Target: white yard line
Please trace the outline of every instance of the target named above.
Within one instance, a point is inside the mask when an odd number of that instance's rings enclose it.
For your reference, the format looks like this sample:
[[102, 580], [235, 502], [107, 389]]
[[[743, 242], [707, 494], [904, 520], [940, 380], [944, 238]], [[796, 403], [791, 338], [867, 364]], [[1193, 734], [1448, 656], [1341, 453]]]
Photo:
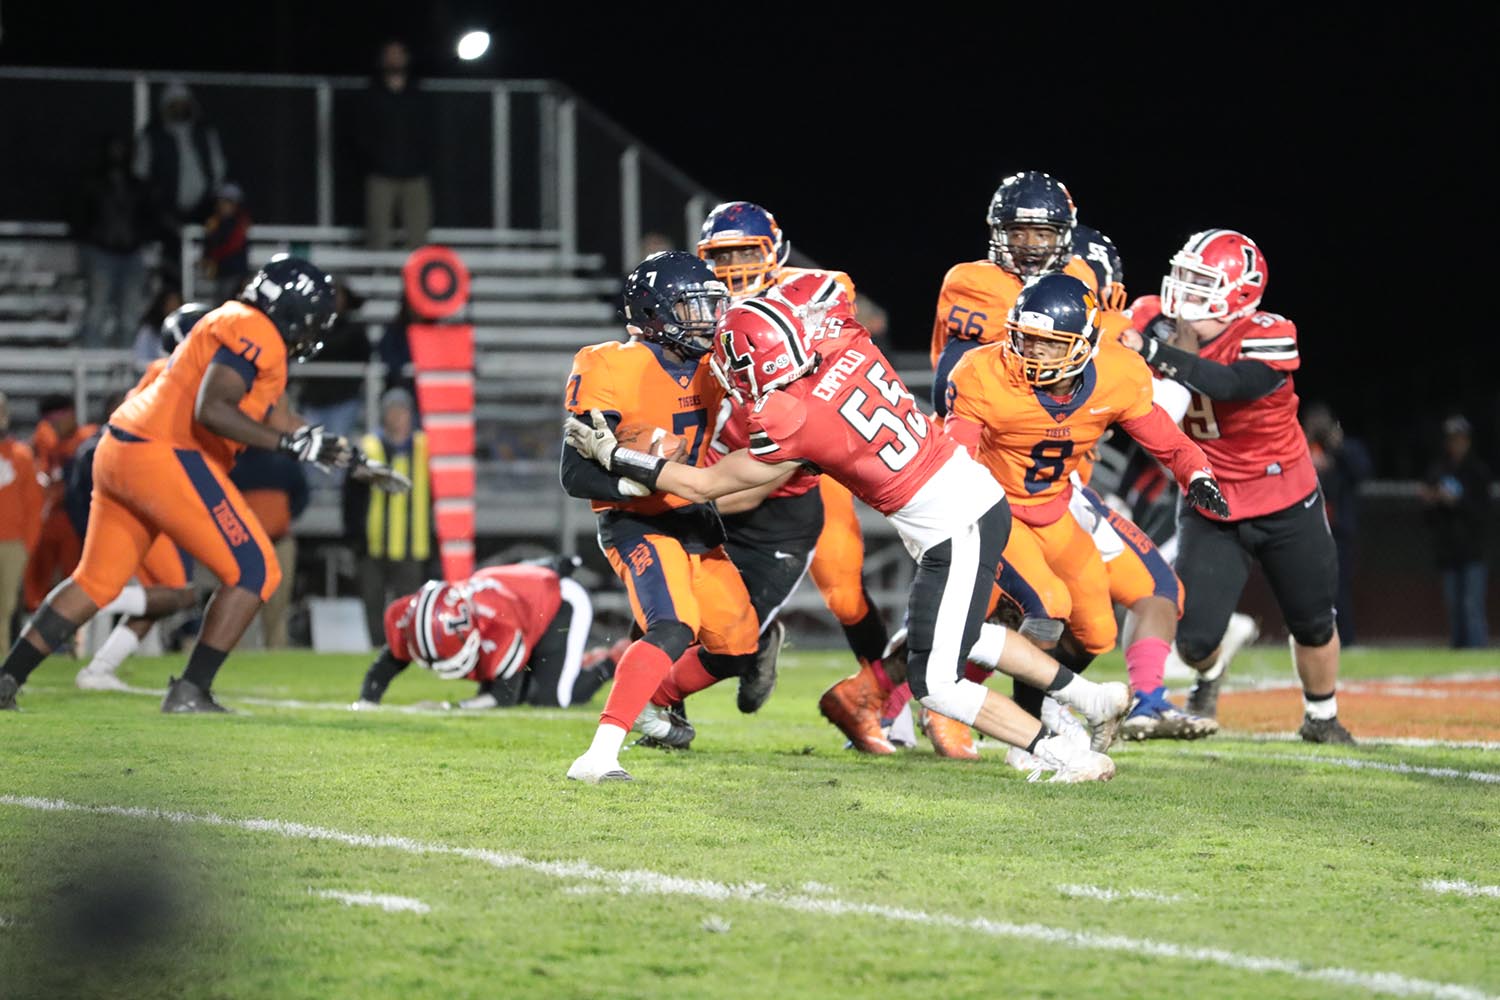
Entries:
[[353, 833], [272, 819], [234, 819], [216, 815], [122, 806], [92, 806], [53, 799], [0, 794], [0, 805], [52, 812], [76, 812], [270, 833], [284, 838], [331, 842], [353, 847], [394, 850], [410, 854], [454, 856], [504, 870], [520, 870], [548, 877], [591, 883], [616, 893], [681, 896], [707, 900], [751, 903], [811, 914], [876, 918], [899, 923], [970, 931], [998, 938], [1032, 941], [1060, 947], [1205, 963], [1239, 971], [1280, 974], [1393, 996], [1423, 996], [1449, 1000], [1496, 1000], [1475, 987], [1408, 977], [1395, 973], [1312, 966], [1296, 960], [1249, 955], [1236, 952], [1118, 935], [954, 915], [772, 890], [758, 883], [730, 884], [642, 870], [609, 870], [584, 861], [539, 861], [497, 851], [416, 841], [405, 837]]
[[1195, 752], [1179, 751], [1177, 756], [1193, 756], [1216, 757], [1227, 759], [1252, 759], [1288, 762], [1309, 763], [1353, 769], [1363, 769], [1446, 778], [1458, 778], [1488, 784], [1500, 784], [1500, 773], [1484, 771], [1462, 771], [1451, 768], [1439, 768], [1410, 765], [1403, 762], [1391, 763], [1354, 758], [1328, 757], [1311, 754], [1275, 754], [1237, 751], [1204, 750]]
[[1110, 902], [1121, 900], [1138, 900], [1165, 903], [1174, 903], [1184, 901], [1185, 896], [1164, 894], [1146, 890], [1119, 890], [1084, 884], [1061, 884], [1056, 887], [1061, 895]]
[[[350, 711], [351, 702], [321, 702], [292, 699], [277, 699], [254, 696], [215, 695], [228, 706], [243, 705], [294, 710], [337, 711]], [[461, 716], [466, 717], [481, 717], [497, 710], [427, 708], [414, 705], [383, 705], [369, 712], [376, 715], [394, 714], [441, 717]], [[517, 717], [551, 719], [582, 719], [590, 717], [587, 712], [517, 706], [502, 710], [506, 717]], [[119, 693], [156, 698], [163, 698], [167, 690], [128, 686], [108, 693]], [[51, 694], [75, 693], [77, 689], [49, 686], [33, 686], [25, 690]]]
[[1427, 880], [1422, 883], [1423, 888], [1435, 892], [1457, 894], [1472, 897], [1485, 897], [1500, 898], [1500, 886], [1477, 885], [1463, 880]]
[[347, 906], [364, 906], [377, 907], [387, 912], [411, 912], [421, 914], [430, 913], [431, 907], [419, 900], [406, 897], [365, 892], [354, 893], [335, 890], [319, 890], [309, 889], [310, 894], [322, 898], [336, 900]]
[[[1391, 746], [1421, 748], [1472, 749], [1487, 751], [1500, 750], [1500, 741], [1474, 741], [1392, 737], [1368, 738], [1359, 736], [1360, 746]], [[1294, 731], [1271, 733], [1234, 730], [1222, 730], [1224, 735], [1235, 740], [1260, 743], [1303, 743], [1301, 737]]]

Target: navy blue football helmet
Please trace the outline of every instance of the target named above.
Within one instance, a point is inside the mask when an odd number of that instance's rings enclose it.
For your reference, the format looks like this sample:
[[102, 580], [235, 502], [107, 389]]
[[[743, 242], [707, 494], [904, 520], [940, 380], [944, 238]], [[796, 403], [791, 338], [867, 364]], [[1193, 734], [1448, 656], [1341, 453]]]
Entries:
[[[715, 271], [737, 301], [758, 294], [777, 283], [780, 269], [788, 259], [790, 247], [773, 215], [761, 206], [745, 201], [721, 203], [710, 211], [703, 223], [697, 248], [698, 256], [713, 263]], [[725, 251], [752, 250], [756, 256], [754, 260], [735, 263], [718, 259]]]
[[[1006, 270], [1024, 279], [1065, 267], [1071, 257], [1076, 214], [1072, 199], [1064, 185], [1046, 173], [1035, 171], [1024, 171], [1005, 178], [992, 197], [987, 219], [990, 230], [989, 258]], [[1050, 240], [1020, 243], [1016, 241], [1016, 228], [1044, 226], [1053, 231]]]
[[169, 355], [185, 340], [192, 329], [199, 321], [216, 307], [206, 302], [190, 302], [184, 304], [165, 317], [160, 328], [161, 347], [164, 353]]
[[1091, 267], [1095, 274], [1103, 308], [1110, 311], [1122, 311], [1127, 301], [1124, 282], [1123, 261], [1113, 241], [1106, 235], [1088, 226], [1077, 224], [1074, 230], [1072, 253], [1081, 258]]
[[731, 304], [729, 290], [708, 262], [684, 251], [663, 251], [647, 257], [626, 278], [623, 295], [623, 315], [633, 333], [649, 341], [662, 344], [690, 358], [698, 358], [711, 351], [713, 327]]
[[1094, 356], [1100, 338], [1098, 299], [1094, 291], [1077, 278], [1061, 273], [1049, 273], [1036, 278], [1023, 288], [1004, 325], [1009, 334], [1007, 362], [1034, 386], [1050, 385], [1079, 375]]
[[277, 328], [286, 344], [289, 359], [299, 361], [314, 357], [323, 346], [323, 337], [337, 319], [336, 293], [333, 279], [318, 267], [300, 258], [282, 252], [272, 257], [251, 280], [238, 298], [263, 312]]

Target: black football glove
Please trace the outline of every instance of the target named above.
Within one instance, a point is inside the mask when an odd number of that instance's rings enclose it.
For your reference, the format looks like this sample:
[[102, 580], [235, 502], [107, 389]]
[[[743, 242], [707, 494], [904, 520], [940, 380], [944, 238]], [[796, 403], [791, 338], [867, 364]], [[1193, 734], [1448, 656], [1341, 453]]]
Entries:
[[326, 469], [341, 468], [349, 465], [353, 455], [352, 448], [343, 437], [327, 433], [321, 425], [304, 425], [290, 434], [282, 434], [278, 446], [280, 451], [290, 454], [300, 462], [318, 465]]
[[1227, 519], [1230, 514], [1230, 509], [1216, 481], [1210, 476], [1200, 476], [1191, 481], [1187, 491], [1187, 499], [1194, 507], [1222, 519]]

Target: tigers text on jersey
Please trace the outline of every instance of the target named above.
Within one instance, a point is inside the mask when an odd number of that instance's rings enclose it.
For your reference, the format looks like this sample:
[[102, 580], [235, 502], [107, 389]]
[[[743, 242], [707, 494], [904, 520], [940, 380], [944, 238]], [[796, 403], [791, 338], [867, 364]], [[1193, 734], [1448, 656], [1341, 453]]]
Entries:
[[[1023, 280], [988, 259], [957, 264], [946, 273], [940, 292], [930, 350], [930, 362], [936, 368], [949, 339], [955, 337], [989, 344], [1005, 337], [1005, 322], [1023, 287]], [[1062, 271], [1079, 279], [1093, 291], [1098, 292], [1096, 273], [1081, 257], [1073, 256]]]
[[[1211, 463], [1235, 521], [1278, 511], [1306, 498], [1318, 487], [1317, 476], [1298, 418], [1299, 403], [1292, 374], [1301, 366], [1295, 324], [1278, 314], [1258, 311], [1232, 322], [1221, 335], [1200, 346], [1197, 354], [1204, 359], [1229, 366], [1246, 359], [1263, 363], [1286, 376], [1279, 387], [1260, 399], [1236, 401], [1212, 400], [1195, 390], [1182, 422], [1185, 432], [1200, 444]], [[1151, 322], [1161, 307], [1155, 298], [1138, 301], [1132, 313], [1137, 329]]]
[[762, 398], [750, 414], [750, 455], [766, 463], [800, 461], [820, 469], [847, 487], [855, 496], [891, 519], [914, 556], [951, 536], [952, 532], [973, 523], [1003, 496], [991, 478], [956, 444], [933, 427], [881, 352], [859, 325], [850, 323], [832, 344], [814, 345], [822, 359], [819, 369]]
[[[509, 677], [525, 666], [530, 654], [558, 613], [562, 603], [558, 573], [544, 567], [527, 565], [507, 565], [479, 570], [464, 585], [469, 593], [481, 639], [478, 661], [466, 679], [482, 682]], [[384, 617], [385, 637], [393, 658], [410, 663], [415, 652], [407, 648], [404, 631], [415, 611], [417, 594], [409, 594], [388, 605]]]
[[[686, 438], [689, 464], [702, 466], [724, 392], [708, 368], [707, 357], [677, 362], [667, 358], [660, 347], [640, 339], [623, 342], [611, 342], [583, 348], [577, 353], [567, 385], [565, 407], [586, 421], [591, 408], [618, 417], [621, 424], [644, 423]], [[596, 500], [591, 503], [594, 511], [622, 510], [643, 515], [654, 515], [690, 505], [688, 500], [668, 494], [658, 493], [632, 500]]]
[[274, 324], [258, 308], [233, 300], [205, 315], [173, 353], [163, 374], [127, 399], [109, 418], [112, 425], [145, 439], [200, 452], [226, 472], [245, 445], [208, 431], [194, 417], [195, 405], [204, 376], [211, 363], [227, 366], [244, 379], [246, 390], [238, 408], [253, 420], [264, 421], [284, 393], [287, 377], [287, 361], [284, 341]]
[[1048, 524], [1067, 513], [1071, 475], [1112, 424], [1146, 416], [1152, 412], [1152, 375], [1139, 355], [1111, 341], [1102, 341], [1096, 355], [1077, 378], [1071, 394], [1063, 401], [1028, 383], [1008, 360], [1010, 346], [1000, 342], [968, 351], [954, 367], [947, 387], [950, 420], [966, 421], [981, 428], [976, 457], [1003, 487], [1016, 517], [1029, 523]]

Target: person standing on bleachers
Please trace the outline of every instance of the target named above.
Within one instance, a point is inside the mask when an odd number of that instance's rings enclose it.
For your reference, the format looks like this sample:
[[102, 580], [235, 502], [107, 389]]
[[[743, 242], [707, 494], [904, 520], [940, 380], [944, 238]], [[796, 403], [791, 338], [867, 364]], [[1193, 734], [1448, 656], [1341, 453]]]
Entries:
[[398, 387], [386, 391], [381, 400], [381, 425], [377, 432], [365, 435], [358, 446], [367, 458], [386, 464], [412, 481], [408, 495], [390, 496], [370, 489], [368, 484], [347, 476], [343, 487], [344, 534], [357, 553], [358, 578], [372, 646], [378, 647], [384, 640], [383, 614], [387, 605], [396, 597], [416, 591], [427, 578], [434, 537], [427, 437], [416, 425], [413, 395]]
[[211, 283], [213, 298], [217, 301], [235, 298], [248, 280], [251, 272], [249, 260], [249, 238], [251, 218], [244, 204], [244, 192], [240, 186], [230, 181], [220, 185], [215, 193], [213, 211], [204, 222], [202, 256], [199, 262], [200, 273]]
[[259, 448], [247, 448], [239, 457], [230, 474], [230, 480], [236, 486], [270, 538], [283, 573], [277, 588], [266, 600], [261, 612], [265, 648], [279, 649], [288, 647], [288, 614], [295, 578], [297, 547], [291, 526], [309, 504], [309, 489], [300, 463], [287, 454]]
[[179, 80], [166, 85], [159, 96], [157, 115], [139, 136], [135, 151], [134, 172], [149, 188], [162, 240], [162, 268], [167, 282], [181, 286], [181, 226], [205, 219], [213, 207], [213, 195], [225, 180], [227, 167], [217, 130], [206, 121], [192, 91]]
[[37, 542], [41, 525], [42, 494], [31, 449], [9, 434], [9, 406], [5, 394], [0, 391], [0, 648], [8, 649], [11, 639], [11, 623], [20, 595], [24, 571], [30, 554]]
[[78, 341], [85, 347], [128, 347], [134, 331], [132, 326], [140, 314], [145, 297], [146, 270], [143, 249], [151, 236], [150, 199], [146, 185], [131, 173], [129, 139], [112, 135], [104, 144], [101, 159], [82, 185], [70, 222], [70, 234], [78, 243], [82, 270], [87, 283], [88, 300]]
[[73, 398], [58, 394], [43, 397], [39, 404], [39, 419], [31, 444], [36, 463], [37, 477], [44, 491], [41, 534], [26, 567], [24, 582], [25, 606], [29, 612], [38, 609], [56, 583], [70, 575], [78, 564], [83, 544], [69, 517], [64, 501], [68, 470], [76, 450], [98, 430], [97, 424], [79, 424]]
[[359, 106], [354, 141], [365, 178], [366, 208], [365, 233], [369, 249], [389, 249], [396, 231], [395, 218], [400, 218], [400, 238], [395, 245], [408, 249], [425, 244], [432, 219], [430, 175], [433, 152], [433, 110], [430, 96], [418, 90], [411, 69], [411, 56], [405, 42], [392, 39], [381, 46], [376, 73]]
[[[320, 377], [299, 379], [299, 410], [309, 421], [320, 424], [331, 433], [348, 436], [365, 423], [364, 398], [364, 379], [358, 376]], [[333, 327], [326, 333], [318, 361], [367, 364], [373, 351], [364, 322], [353, 316], [365, 303], [342, 279], [334, 278], [339, 314]]]

